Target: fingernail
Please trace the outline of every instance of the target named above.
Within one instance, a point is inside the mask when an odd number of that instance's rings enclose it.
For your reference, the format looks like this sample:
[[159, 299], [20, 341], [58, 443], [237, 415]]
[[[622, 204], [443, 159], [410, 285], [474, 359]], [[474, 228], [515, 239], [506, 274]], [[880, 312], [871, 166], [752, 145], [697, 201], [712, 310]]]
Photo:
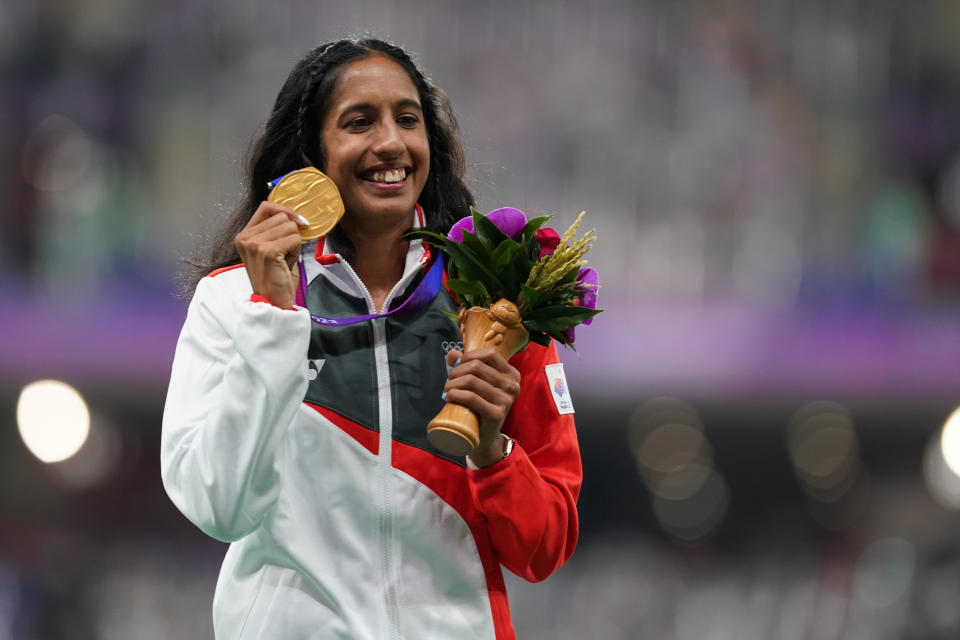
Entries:
[[306, 219], [301, 215], [297, 215], [298, 222], [303, 226], [307, 227], [309, 224], [308, 220]]
[[445, 391], [443, 391], [441, 395], [441, 399], [445, 399], [446, 398], [447, 392]]
[[457, 358], [453, 364], [452, 366], [456, 367], [457, 366], [461, 363], [461, 358]]

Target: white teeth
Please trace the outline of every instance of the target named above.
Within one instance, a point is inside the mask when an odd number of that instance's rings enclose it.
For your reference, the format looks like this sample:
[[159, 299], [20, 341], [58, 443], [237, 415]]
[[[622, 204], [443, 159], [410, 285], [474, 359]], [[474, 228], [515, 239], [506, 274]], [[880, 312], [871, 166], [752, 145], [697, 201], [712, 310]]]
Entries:
[[394, 183], [403, 181], [406, 177], [406, 170], [402, 168], [398, 169], [395, 169], [383, 171], [377, 171], [373, 173], [372, 178], [373, 182]]

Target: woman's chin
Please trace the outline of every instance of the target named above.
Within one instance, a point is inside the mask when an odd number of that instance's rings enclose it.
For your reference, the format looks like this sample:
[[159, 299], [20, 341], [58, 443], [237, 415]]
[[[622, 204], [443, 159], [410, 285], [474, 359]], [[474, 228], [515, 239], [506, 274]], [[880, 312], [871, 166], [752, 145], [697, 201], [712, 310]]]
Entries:
[[410, 228], [415, 210], [416, 201], [408, 198], [392, 198], [373, 202], [363, 202], [346, 208], [344, 219], [341, 225], [345, 227], [374, 225], [378, 228], [388, 228], [395, 226], [405, 229]]

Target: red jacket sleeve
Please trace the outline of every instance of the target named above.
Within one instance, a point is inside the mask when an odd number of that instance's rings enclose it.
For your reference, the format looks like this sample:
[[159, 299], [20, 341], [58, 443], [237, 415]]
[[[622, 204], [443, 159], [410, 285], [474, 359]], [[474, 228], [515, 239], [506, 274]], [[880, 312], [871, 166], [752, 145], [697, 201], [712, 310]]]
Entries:
[[514, 450], [505, 460], [486, 468], [469, 470], [471, 493], [480, 511], [485, 514], [490, 538], [501, 563], [512, 572], [529, 581], [542, 581], [564, 564], [573, 552], [578, 536], [578, 519], [576, 504], [582, 481], [582, 469], [573, 415], [559, 413], [551, 392], [545, 366], [560, 362], [555, 348], [532, 344], [509, 361], [522, 373], [521, 391], [505, 421], [503, 432], [516, 440]]

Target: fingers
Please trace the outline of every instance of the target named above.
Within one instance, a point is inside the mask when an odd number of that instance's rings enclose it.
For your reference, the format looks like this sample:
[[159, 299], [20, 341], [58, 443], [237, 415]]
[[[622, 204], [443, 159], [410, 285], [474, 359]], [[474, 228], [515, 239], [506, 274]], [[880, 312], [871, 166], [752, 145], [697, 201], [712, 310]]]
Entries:
[[289, 308], [293, 306], [299, 275], [294, 268], [299, 257], [302, 240], [299, 233], [302, 224], [298, 215], [288, 208], [269, 202], [262, 202], [242, 231], [235, 237], [235, 244], [248, 274], [254, 292], [265, 297], [278, 306]]
[[286, 263], [291, 264], [288, 256], [294, 255], [294, 263], [301, 241], [299, 230], [303, 226], [298, 215], [290, 209], [270, 202], [262, 202], [242, 231], [236, 236], [235, 243], [240, 254], [246, 264], [252, 259], [275, 259], [280, 256], [284, 256]]
[[309, 223], [303, 218], [291, 209], [273, 202], [267, 201], [262, 201], [248, 223], [248, 227], [258, 224], [275, 216], [281, 213], [290, 221], [302, 226], [308, 226]]
[[474, 350], [465, 354], [454, 350], [448, 353], [447, 362], [452, 366], [458, 357], [462, 362], [451, 371], [450, 377], [455, 378], [461, 376], [475, 376], [495, 386], [507, 389], [511, 389], [519, 386], [520, 374], [505, 358], [492, 347]]
[[237, 237], [237, 241], [248, 245], [260, 242], [269, 242], [285, 237], [289, 237], [299, 243], [299, 230], [302, 225], [299, 220], [300, 217], [291, 210], [268, 202], [263, 202]]
[[447, 353], [446, 358], [446, 362], [449, 367], [452, 367], [458, 364], [458, 361], [462, 359], [463, 353], [458, 350], [452, 350]]
[[453, 367], [445, 387], [446, 401], [456, 403], [471, 409], [484, 421], [495, 424], [495, 429], [499, 428], [520, 391], [520, 373], [492, 348], [487, 348], [469, 352], [465, 355], [452, 351], [447, 356], [448, 364], [453, 364], [457, 357], [461, 357], [461, 363]]
[[512, 398], [507, 394], [500, 392], [489, 393], [485, 396], [467, 389], [449, 388], [445, 398], [446, 402], [459, 405], [471, 410], [478, 417], [480, 425], [480, 439], [485, 440], [485, 434], [497, 431], [503, 423], [512, 404]]

